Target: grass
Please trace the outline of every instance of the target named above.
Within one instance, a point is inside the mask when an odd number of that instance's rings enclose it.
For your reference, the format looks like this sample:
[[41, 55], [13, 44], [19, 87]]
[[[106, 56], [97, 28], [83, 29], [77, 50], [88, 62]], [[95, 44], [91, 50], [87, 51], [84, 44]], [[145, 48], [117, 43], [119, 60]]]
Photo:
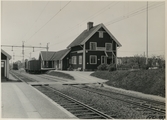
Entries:
[[110, 72], [106, 71], [97, 71], [91, 74], [93, 76], [104, 79], [109, 80], [106, 84], [116, 87], [125, 89], [130, 90], [136, 91], [148, 94], [156, 95], [160, 96], [165, 97], [165, 70], [163, 69], [158, 69], [154, 70], [147, 70], [129, 71], [126, 70]]
[[46, 73], [46, 74], [54, 76], [63, 78], [68, 79], [75, 80], [74, 77], [68, 74], [60, 72], [54, 71], [50, 71]]

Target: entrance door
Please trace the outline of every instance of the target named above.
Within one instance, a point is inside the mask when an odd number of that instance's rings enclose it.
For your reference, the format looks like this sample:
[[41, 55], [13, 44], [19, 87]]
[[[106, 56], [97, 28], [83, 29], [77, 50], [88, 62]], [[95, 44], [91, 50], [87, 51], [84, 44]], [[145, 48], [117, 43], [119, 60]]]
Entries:
[[3, 61], [1, 61], [1, 76], [4, 77], [5, 77], [5, 62]]

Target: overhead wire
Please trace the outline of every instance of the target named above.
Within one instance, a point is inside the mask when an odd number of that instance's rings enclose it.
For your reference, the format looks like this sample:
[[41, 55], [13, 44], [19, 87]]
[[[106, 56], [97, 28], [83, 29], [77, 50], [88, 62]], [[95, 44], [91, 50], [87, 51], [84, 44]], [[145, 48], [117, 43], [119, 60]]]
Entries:
[[[119, 3], [118, 2], [114, 2], [115, 4], [112, 3], [104, 7], [98, 11], [96, 13], [83, 20], [82, 22], [79, 23], [72, 27], [67, 30], [66, 30], [57, 35], [58, 38], [61, 35], [70, 31], [71, 32], [74, 30], [80, 25], [81, 26], [84, 23], [84, 21], [86, 21], [87, 19], [94, 18], [96, 17], [107, 10], [112, 7]], [[108, 8], [105, 8], [108, 7]], [[110, 5], [112, 5], [110, 6]], [[113, 5], [112, 4], [113, 4]], [[98, 13], [98, 14], [97, 14]], [[97, 14], [97, 15], [96, 14]]]
[[68, 5], [71, 1], [70, 1], [65, 5], [63, 5], [65, 6], [61, 9], [55, 14], [42, 26], [28, 39], [27, 42], [36, 34], [43, 28], [54, 18]]
[[[33, 27], [40, 17], [46, 8], [49, 3], [49, 0], [41, 11], [39, 15], [35, 21], [32, 25], [28, 30], [24, 36], [23, 36], [21, 40], [26, 36]], [[26, 40], [25, 41], [26, 43]]]
[[[138, 9], [134, 11], [129, 13], [128, 16], [129, 14], [128, 18], [133, 16], [136, 15], [141, 14], [141, 13], [146, 11], [146, 8], [139, 9], [138, 7]], [[38, 32], [46, 25], [54, 18], [57, 14], [67, 6], [70, 2], [69, 2], [61, 9], [48, 21], [36, 32], [28, 39], [30, 39]], [[105, 26], [108, 26], [115, 23], [125, 19], [127, 18], [124, 17], [118, 20], [113, 22], [111, 21], [107, 22], [110, 23]], [[150, 10], [156, 8], [162, 5], [163, 4], [159, 5], [156, 5], [158, 4], [150, 6], [153, 7], [148, 9]], [[95, 17], [95, 13], [93, 16], [89, 17], [90, 18], [96, 17], [98, 14], [96, 13], [97, 14]], [[65, 41], [67, 40], [65, 40], [60, 42], [54, 44], [54, 45], [57, 44], [61, 43]], [[40, 51], [42, 49], [35, 51], [34, 52]], [[75, 28], [78, 24], [75, 26], [74, 26]], [[83, 21], [80, 23], [81, 24]], [[60, 35], [63, 33], [59, 34]], [[71, 29], [70, 30], [71, 32]]]
[[[125, 16], [120, 16], [122, 17], [117, 18], [117, 20], [112, 20], [106, 23], [105, 22], [106, 26], [108, 26], [112, 24], [116, 23], [125, 19], [127, 19], [134, 16], [142, 13], [146, 11], [147, 8], [144, 8], [138, 11], [136, 11], [132, 13]], [[156, 5], [158, 4], [150, 6], [149, 5], [148, 10], [150, 10], [156, 8], [164, 4], [160, 4]], [[108, 23], [108, 24], [107, 25], [107, 23]]]
[[[142, 7], [138, 8], [136, 10], [133, 10], [133, 11], [129, 12], [129, 15], [134, 15], [134, 13], [142, 14], [137, 12], [142, 9], [142, 12], [145, 12], [146, 11], [146, 6], [142, 6]], [[107, 24], [106, 26], [109, 26], [110, 24], [113, 24], [122, 20], [126, 18], [124, 16], [121, 16], [121, 18], [118, 20], [113, 22], [113, 23]], [[152, 2], [150, 5], [151, 5], [151, 7], [154, 7], [155, 8], [156, 7], [156, 8], [159, 7], [160, 5], [158, 4], [159, 6], [157, 6], [157, 4], [153, 4]], [[153, 9], [153, 8], [149, 8], [149, 10]], [[58, 42], [58, 43], [62, 43], [62, 42]], [[132, 16], [129, 16], [129, 17], [132, 17]], [[57, 43], [54, 43], [54, 45]], [[151, 5], [152, 3], [153, 5]], [[106, 23], [103, 23], [106, 24]], [[63, 40], [66, 41], [66, 40]], [[162, 4], [161, 4], [162, 5]], [[150, 7], [150, 6], [149, 6]], [[143, 7], [144, 7], [144, 8]], [[143, 10], [144, 10], [144, 11]], [[136, 14], [135, 14], [136, 15]], [[117, 18], [116, 18], [117, 19]], [[108, 23], [108, 22], [107, 22]], [[72, 31], [72, 30], [71, 30]], [[53, 45], [52, 46], [53, 46]]]

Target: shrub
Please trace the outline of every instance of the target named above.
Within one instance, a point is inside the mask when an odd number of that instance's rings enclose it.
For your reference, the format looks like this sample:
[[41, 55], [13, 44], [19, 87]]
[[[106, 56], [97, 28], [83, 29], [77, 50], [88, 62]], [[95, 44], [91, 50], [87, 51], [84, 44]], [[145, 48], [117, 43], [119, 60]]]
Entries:
[[102, 64], [97, 67], [98, 70], [103, 70], [101, 71], [106, 70], [107, 70], [108, 65], [106, 64]]
[[148, 63], [147, 65], [145, 64], [140, 67], [144, 70], [148, 70], [150, 66]]
[[115, 71], [116, 69], [116, 64], [110, 64], [107, 68], [108, 71]]

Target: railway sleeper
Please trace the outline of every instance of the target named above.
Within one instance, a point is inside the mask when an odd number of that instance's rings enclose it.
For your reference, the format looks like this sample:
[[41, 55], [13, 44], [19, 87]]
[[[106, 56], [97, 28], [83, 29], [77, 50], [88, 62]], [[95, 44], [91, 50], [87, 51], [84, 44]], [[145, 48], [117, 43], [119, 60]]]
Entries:
[[83, 107], [81, 105], [75, 104], [67, 104], [69, 103], [62, 105], [60, 106], [67, 107], [72, 107], [70, 106], [75, 107]]
[[64, 108], [70, 111], [71, 110], [86, 110], [86, 108], [80, 107], [74, 108], [76, 107], [73, 107], [69, 108]]
[[81, 119], [105, 119], [105, 117], [98, 115], [94, 116], [80, 116]]
[[84, 117], [90, 117], [91, 118], [93, 116], [100, 116], [95, 113], [91, 113], [93, 114], [81, 114], [77, 115], [73, 114], [76, 116], [80, 118], [81, 116], [81, 118]]
[[88, 115], [97, 115], [97, 113], [91, 112], [86, 112], [88, 113], [85, 113], [75, 114], [75, 116], [79, 117], [77, 116], [81, 116], [85, 115], [83, 116]]
[[[76, 103], [60, 103], [60, 105], [62, 105], [62, 106], [66, 106], [66, 105], [77, 105]], [[80, 105], [78, 104], [78, 105]]]
[[91, 111], [86, 109], [84, 110], [70, 110], [71, 113], [80, 113], [83, 112], [81, 113], [86, 112], [91, 112]]

